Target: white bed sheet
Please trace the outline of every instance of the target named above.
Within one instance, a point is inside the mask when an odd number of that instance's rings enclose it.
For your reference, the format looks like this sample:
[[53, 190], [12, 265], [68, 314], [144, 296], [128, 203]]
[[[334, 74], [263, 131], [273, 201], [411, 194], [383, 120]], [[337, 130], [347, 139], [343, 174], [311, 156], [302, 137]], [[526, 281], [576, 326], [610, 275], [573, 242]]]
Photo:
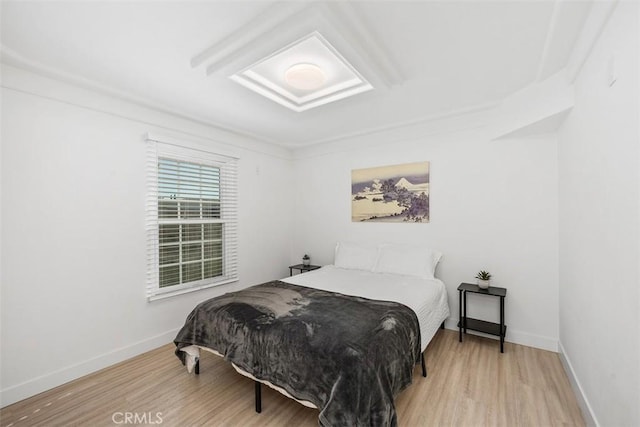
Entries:
[[411, 308], [416, 314], [419, 322], [421, 337], [421, 350], [424, 351], [442, 323], [450, 314], [445, 284], [440, 279], [428, 279], [411, 276], [381, 273], [377, 273], [361, 270], [339, 268], [332, 265], [328, 265], [319, 269], [289, 277], [280, 280], [289, 283], [334, 292], [373, 299], [399, 302]]

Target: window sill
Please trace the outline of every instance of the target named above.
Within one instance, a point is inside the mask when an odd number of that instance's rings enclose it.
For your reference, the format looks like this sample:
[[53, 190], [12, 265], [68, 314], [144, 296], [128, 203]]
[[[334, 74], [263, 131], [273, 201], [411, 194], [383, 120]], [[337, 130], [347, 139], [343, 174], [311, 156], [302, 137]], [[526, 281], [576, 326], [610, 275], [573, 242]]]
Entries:
[[231, 278], [233, 279], [228, 279], [211, 283], [173, 290], [162, 290], [154, 294], [147, 297], [148, 302], [156, 301], [180, 295], [206, 289], [235, 282], [239, 280], [236, 278]]

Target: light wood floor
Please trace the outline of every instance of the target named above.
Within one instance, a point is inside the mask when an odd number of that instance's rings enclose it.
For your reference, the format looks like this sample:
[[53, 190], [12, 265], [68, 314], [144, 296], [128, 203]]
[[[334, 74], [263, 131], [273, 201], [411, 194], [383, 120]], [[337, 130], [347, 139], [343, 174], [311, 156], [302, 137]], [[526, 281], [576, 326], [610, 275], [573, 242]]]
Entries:
[[[132, 425], [124, 422], [127, 412], [149, 425], [176, 426], [317, 426], [317, 410], [306, 408], [263, 385], [263, 410], [260, 415], [254, 412], [253, 382], [235, 372], [233, 368], [219, 357], [209, 354], [202, 356], [200, 376], [189, 375], [174, 354], [171, 344], [12, 405], [0, 410], [1, 427], [44, 426], [99, 426]], [[440, 330], [426, 351], [428, 378], [422, 378], [418, 364], [414, 372], [414, 382], [396, 398], [399, 426], [581, 426], [585, 423], [557, 354], [528, 347], [506, 343], [504, 355], [499, 353], [499, 344], [494, 340], [467, 335], [461, 345], [456, 331]]]

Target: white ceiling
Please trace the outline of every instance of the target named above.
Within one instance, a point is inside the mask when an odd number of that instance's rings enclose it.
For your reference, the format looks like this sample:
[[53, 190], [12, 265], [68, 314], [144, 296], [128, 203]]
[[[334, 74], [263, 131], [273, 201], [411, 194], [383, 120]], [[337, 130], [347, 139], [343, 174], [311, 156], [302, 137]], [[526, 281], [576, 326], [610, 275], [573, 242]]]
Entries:
[[[298, 147], [418, 121], [493, 104], [523, 88], [547, 78], [565, 67], [592, 3], [573, 1], [467, 1], [415, 1], [327, 2], [211, 1], [207, 2], [135, 1], [1, 1], [1, 28], [2, 62], [14, 65], [27, 65], [88, 82], [124, 97], [283, 146]], [[233, 82], [229, 76], [316, 29], [374, 86], [373, 90], [303, 112], [294, 112]], [[202, 57], [215, 58], [207, 63]]]

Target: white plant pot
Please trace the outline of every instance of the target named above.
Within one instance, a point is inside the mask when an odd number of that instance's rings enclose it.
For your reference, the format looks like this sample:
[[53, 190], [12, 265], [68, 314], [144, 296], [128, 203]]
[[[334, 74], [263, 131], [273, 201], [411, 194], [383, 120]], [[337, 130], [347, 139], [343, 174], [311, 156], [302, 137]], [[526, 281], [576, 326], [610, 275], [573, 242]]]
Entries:
[[479, 288], [484, 289], [488, 289], [490, 285], [490, 280], [485, 280], [477, 279], [477, 283]]

